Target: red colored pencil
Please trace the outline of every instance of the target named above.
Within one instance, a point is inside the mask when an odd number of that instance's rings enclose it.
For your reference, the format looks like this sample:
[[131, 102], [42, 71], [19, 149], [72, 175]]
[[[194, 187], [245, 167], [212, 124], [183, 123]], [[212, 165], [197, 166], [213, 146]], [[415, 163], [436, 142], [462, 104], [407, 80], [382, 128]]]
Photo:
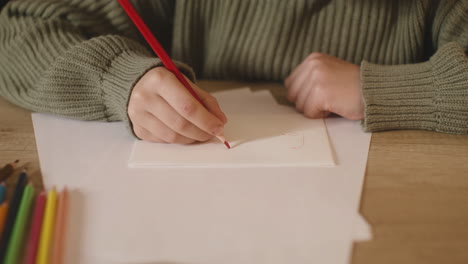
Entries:
[[3, 202], [0, 206], [0, 236], [1, 236], [5, 224], [6, 218], [8, 211], [8, 202]]
[[[136, 26], [147, 42], [153, 50], [157, 55], [166, 68], [173, 73], [176, 77], [185, 87], [200, 104], [207, 108], [200, 98], [187, 81], [166, 52], [165, 51], [156, 38], [149, 29], [128, 0], [118, 0], [118, 1], [127, 14]], [[223, 136], [217, 136], [218, 139], [225, 144], [227, 148], [231, 148], [229, 144]]]
[[43, 190], [39, 195], [36, 200], [31, 226], [27, 247], [26, 249], [25, 264], [36, 264], [36, 258], [39, 242], [41, 231], [42, 224], [44, 213], [46, 198], [46, 194]]

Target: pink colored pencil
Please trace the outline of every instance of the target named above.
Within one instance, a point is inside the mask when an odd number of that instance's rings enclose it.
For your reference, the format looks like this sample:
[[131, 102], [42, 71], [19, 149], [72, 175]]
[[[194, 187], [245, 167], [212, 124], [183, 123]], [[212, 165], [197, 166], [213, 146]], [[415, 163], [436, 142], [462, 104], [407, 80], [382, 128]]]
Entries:
[[46, 192], [42, 191], [37, 198], [34, 209], [30, 232], [27, 247], [26, 249], [25, 264], [36, 264], [36, 259], [41, 231], [45, 207], [46, 197]]
[[65, 245], [66, 235], [66, 226], [68, 211], [68, 191], [66, 186], [59, 195], [57, 212], [56, 219], [55, 223], [56, 223], [54, 231], [53, 247], [52, 252], [52, 264], [63, 264], [63, 258]]

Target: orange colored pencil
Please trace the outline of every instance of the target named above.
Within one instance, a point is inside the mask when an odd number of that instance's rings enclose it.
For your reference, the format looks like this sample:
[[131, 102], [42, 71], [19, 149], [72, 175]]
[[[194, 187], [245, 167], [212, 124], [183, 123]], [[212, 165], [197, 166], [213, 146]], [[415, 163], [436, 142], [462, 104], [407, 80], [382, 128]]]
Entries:
[[58, 206], [56, 218], [56, 224], [55, 228], [54, 233], [52, 256], [52, 264], [63, 264], [63, 258], [65, 245], [66, 233], [66, 225], [68, 213], [68, 191], [66, 186], [59, 195], [58, 202]]
[[4, 227], [8, 210], [8, 204], [7, 202], [3, 202], [0, 206], [0, 235], [2, 234]]

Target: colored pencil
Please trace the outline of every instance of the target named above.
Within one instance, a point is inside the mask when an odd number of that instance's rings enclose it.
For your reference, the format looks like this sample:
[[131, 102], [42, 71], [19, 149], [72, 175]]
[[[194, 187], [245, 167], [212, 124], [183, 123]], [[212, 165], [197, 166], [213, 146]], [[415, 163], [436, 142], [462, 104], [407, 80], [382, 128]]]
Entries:
[[4, 181], [10, 177], [13, 174], [17, 164], [19, 163], [19, 160], [17, 160], [13, 162], [5, 165], [4, 167], [0, 169], [0, 181]]
[[59, 196], [57, 214], [56, 219], [56, 223], [54, 233], [54, 243], [52, 253], [52, 259], [51, 264], [63, 264], [63, 258], [65, 245], [66, 233], [66, 225], [68, 213], [68, 191], [66, 187], [65, 187]]
[[43, 190], [38, 196], [35, 203], [34, 209], [29, 236], [26, 249], [26, 253], [25, 260], [24, 264], [36, 264], [36, 258], [37, 254], [43, 219], [46, 201], [46, 194]]
[[4, 182], [3, 182], [1, 183], [0, 184], [0, 204], [3, 203], [6, 195], [6, 187]]
[[34, 198], [34, 189], [32, 185], [28, 184], [25, 188], [24, 191], [16, 220], [13, 229], [9, 243], [7, 249], [4, 264], [15, 264], [19, 263], [23, 247], [23, 242], [26, 234], [26, 230], [28, 226], [28, 222], [32, 205]]
[[0, 242], [0, 260], [4, 260], [7, 247], [9, 242], [13, 226], [15, 222], [23, 192], [27, 181], [27, 177], [26, 172], [22, 172], [19, 177], [12, 197], [4, 227], [4, 228]]
[[0, 206], [0, 237], [3, 232], [4, 227], [8, 211], [8, 204], [7, 202], [3, 202]]
[[[149, 29], [128, 0], [118, 0], [118, 1], [124, 10], [136, 26], [147, 42], [167, 69], [173, 73], [176, 77], [184, 86], [198, 102], [206, 108], [205, 104], [202, 101], [198, 95], [183, 76], [179, 70], [156, 38]], [[231, 147], [223, 135], [216, 136], [221, 142], [225, 144], [228, 149]]]
[[52, 241], [53, 229], [55, 221], [56, 208], [57, 204], [57, 195], [54, 187], [49, 192], [47, 196], [46, 206], [45, 209], [45, 213], [42, 225], [38, 251], [36, 259], [36, 264], [49, 264], [49, 260]]

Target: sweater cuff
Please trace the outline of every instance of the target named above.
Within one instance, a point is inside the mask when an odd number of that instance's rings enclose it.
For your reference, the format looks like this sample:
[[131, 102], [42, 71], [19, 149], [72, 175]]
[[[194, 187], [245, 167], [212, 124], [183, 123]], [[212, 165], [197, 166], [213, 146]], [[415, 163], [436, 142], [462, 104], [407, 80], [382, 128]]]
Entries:
[[[414, 64], [386, 66], [369, 63], [365, 61], [361, 63], [361, 75], [362, 91], [365, 107], [365, 118], [362, 123], [364, 130], [369, 132], [396, 129], [419, 129], [432, 130], [449, 133], [466, 133], [466, 118], [459, 114], [461, 109], [457, 109], [457, 93], [466, 93], [466, 81], [463, 77], [467, 69], [464, 51], [457, 44], [453, 43], [444, 46], [426, 62]], [[462, 104], [463, 98], [458, 98]]]
[[[129, 121], [127, 110], [129, 97], [134, 86], [146, 72], [156, 67], [163, 66], [162, 62], [158, 58], [143, 54], [137, 51], [128, 51], [128, 50], [121, 53], [112, 60], [109, 67], [103, 75], [102, 84], [104, 93], [104, 99], [107, 111], [108, 121]], [[194, 82], [195, 82], [195, 77], [194, 73], [190, 67], [180, 62], [174, 62], [181, 72]]]

